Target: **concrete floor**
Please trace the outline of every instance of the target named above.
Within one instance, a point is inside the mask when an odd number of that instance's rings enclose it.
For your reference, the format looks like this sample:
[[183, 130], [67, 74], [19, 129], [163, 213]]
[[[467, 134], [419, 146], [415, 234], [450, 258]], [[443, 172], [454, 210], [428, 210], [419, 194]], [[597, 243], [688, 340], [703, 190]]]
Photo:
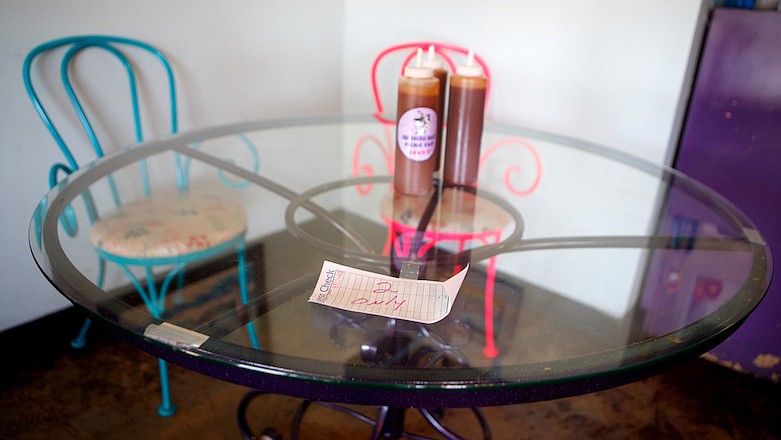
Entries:
[[[248, 389], [171, 366], [172, 394], [178, 410], [174, 417], [157, 417], [155, 410], [159, 402], [157, 364], [153, 357], [96, 331], [92, 333], [88, 347], [77, 352], [67, 344], [81, 320], [70, 310], [31, 324], [0, 334], [0, 342], [5, 350], [0, 379], [0, 439], [101, 439], [215, 439], [240, 438], [236, 420], [236, 407]], [[699, 358], [642, 381], [588, 395], [522, 405], [484, 408], [494, 439], [766, 439], [781, 438], [781, 385], [743, 375]], [[367, 438], [372, 428], [342, 414], [314, 406], [304, 418], [301, 435], [305, 439], [340, 439]], [[249, 406], [250, 427], [258, 433], [268, 426], [276, 427], [289, 440], [291, 422], [300, 400], [278, 396], [263, 396]], [[446, 410], [444, 420], [468, 438], [481, 438], [476, 421], [468, 410]], [[425, 435], [435, 435], [416, 412], [407, 416], [406, 430]], [[370, 416], [373, 408], [359, 408]]]

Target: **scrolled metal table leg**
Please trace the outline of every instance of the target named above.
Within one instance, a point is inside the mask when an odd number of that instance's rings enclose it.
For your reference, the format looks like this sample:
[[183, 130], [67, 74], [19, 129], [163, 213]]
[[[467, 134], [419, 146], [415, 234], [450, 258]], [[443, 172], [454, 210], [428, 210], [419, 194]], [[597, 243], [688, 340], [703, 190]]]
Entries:
[[[433, 427], [448, 440], [463, 440], [464, 438], [444, 426], [439, 419], [439, 417], [434, 415], [430, 409], [419, 408], [420, 412]], [[492, 435], [488, 423], [481, 411], [477, 408], [470, 408], [475, 414], [480, 424], [483, 431], [485, 440], [492, 440]]]
[[[377, 416], [373, 419], [342, 405], [326, 402], [316, 402], [304, 400], [299, 406], [294, 417], [291, 429], [291, 440], [298, 440], [300, 435], [300, 429], [306, 412], [313, 403], [348, 415], [372, 426], [371, 440], [386, 440], [404, 438], [415, 440], [432, 440], [429, 438], [404, 431], [404, 408], [379, 407]], [[246, 412], [249, 405], [254, 399], [267, 393], [258, 390], [254, 390], [247, 393], [240, 402], [237, 412], [239, 429], [243, 439], [248, 440], [281, 440], [282, 436], [274, 428], [267, 428], [259, 437], [252, 433], [247, 422]], [[441, 420], [441, 415], [430, 409], [418, 408], [426, 420], [436, 431], [449, 440], [463, 440], [463, 437], [444, 426]], [[476, 408], [472, 408], [482, 428], [485, 440], [491, 440], [492, 436], [487, 421], [480, 410]]]
[[247, 393], [242, 399], [237, 410], [237, 416], [239, 428], [241, 435], [244, 440], [281, 440], [282, 436], [273, 428], [266, 428], [259, 437], [252, 433], [247, 422], [246, 413], [247, 408], [250, 402], [256, 398], [267, 393], [258, 390], [254, 390]]

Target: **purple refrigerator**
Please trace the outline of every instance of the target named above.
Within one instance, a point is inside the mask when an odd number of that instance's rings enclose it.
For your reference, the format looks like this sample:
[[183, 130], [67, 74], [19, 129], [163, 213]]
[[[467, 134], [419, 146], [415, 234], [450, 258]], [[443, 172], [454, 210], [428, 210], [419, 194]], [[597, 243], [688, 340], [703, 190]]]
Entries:
[[[776, 265], [781, 264], [781, 12], [737, 9], [716, 9], [711, 17], [675, 161], [674, 167], [713, 188], [744, 212], [756, 225], [766, 239], [775, 258]], [[739, 370], [778, 382], [781, 371], [781, 278], [776, 275], [764, 300], [738, 331], [707, 355], [710, 359]], [[704, 294], [691, 296], [703, 302], [691, 307], [708, 307], [708, 302], [717, 303], [721, 285], [720, 272], [726, 273], [729, 269], [709, 267], [707, 260], [690, 264], [699, 264], [707, 274], [691, 283], [694, 289], [701, 289]], [[696, 228], [701, 225], [687, 224], [685, 219], [677, 219], [677, 224], [659, 225], [659, 229], [682, 228]], [[657, 299], [665, 295], [660, 286], [645, 285]], [[688, 203], [672, 194], [667, 209], [674, 210], [676, 204]], [[663, 272], [675, 269], [657, 267], [655, 277], [662, 280], [666, 276]], [[645, 322], [652, 326], [661, 323]]]

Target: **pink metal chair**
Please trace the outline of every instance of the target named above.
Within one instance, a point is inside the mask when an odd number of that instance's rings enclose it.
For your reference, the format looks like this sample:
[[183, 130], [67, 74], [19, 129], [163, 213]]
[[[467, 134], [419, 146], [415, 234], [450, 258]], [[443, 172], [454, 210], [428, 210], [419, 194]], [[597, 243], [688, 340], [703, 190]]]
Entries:
[[[430, 46], [434, 46], [436, 55], [442, 58], [450, 71], [455, 71], [456, 63], [452, 57], [457, 56], [466, 56], [468, 52], [467, 48], [444, 43], [428, 41], [421, 41], [399, 44], [388, 48], [380, 52], [374, 60], [371, 71], [371, 84], [375, 107], [374, 116], [382, 124], [384, 133], [382, 139], [372, 135], [365, 135], [359, 139], [354, 150], [352, 167], [354, 176], [375, 176], [375, 167], [370, 163], [362, 163], [361, 156], [365, 146], [376, 146], [382, 157], [388, 174], [392, 175], [394, 171], [393, 157], [395, 144], [392, 134], [396, 122], [394, 117], [386, 114], [381, 91], [380, 66], [391, 58], [398, 59], [399, 55], [403, 57], [399, 67], [399, 76], [403, 71], [404, 67], [416, 54], [418, 47], [426, 50]], [[487, 94], [491, 86], [490, 71], [484, 61], [479, 55], [475, 55], [475, 59], [483, 68], [488, 79]], [[371, 185], [357, 187], [360, 193], [366, 194], [371, 191]], [[395, 86], [396, 77], [385, 78]]]
[[[402, 258], [422, 258], [441, 243], [450, 242], [455, 244], [459, 253], [465, 250], [470, 243], [484, 245], [500, 242], [510, 218], [493, 209], [486, 213], [478, 213], [474, 221], [481, 223], [478, 233], [474, 228], [452, 229], [452, 225], [430, 224], [421, 234], [417, 224], [399, 221], [393, 213], [393, 203], [386, 198], [383, 204], [383, 219], [387, 223], [389, 233], [382, 253]], [[395, 143], [395, 117], [385, 113], [380, 84], [380, 65], [390, 59], [402, 60], [398, 67], [400, 75], [404, 68], [416, 54], [418, 48], [426, 49], [434, 45], [435, 52], [444, 62], [451, 72], [455, 71], [457, 63], [454, 58], [465, 58], [469, 52], [468, 48], [440, 42], [420, 41], [395, 45], [381, 51], [373, 62], [371, 70], [371, 84], [375, 107], [374, 116], [383, 128], [382, 138], [372, 134], [363, 135], [357, 142], [353, 153], [352, 170], [355, 177], [376, 175], [375, 166], [368, 162], [363, 162], [361, 157], [366, 147], [375, 146], [380, 153], [388, 175], [393, 175]], [[507, 190], [517, 196], [527, 196], [534, 192], [540, 183], [542, 168], [540, 158], [533, 144], [525, 139], [512, 137], [503, 139], [483, 148], [479, 165], [482, 170], [490, 157], [498, 150], [509, 147], [520, 148], [526, 151], [532, 160], [530, 170], [517, 165], [510, 165], [504, 171], [504, 183]], [[488, 357], [494, 357], [499, 354], [493, 338], [493, 297], [496, 268], [496, 258], [490, 258], [487, 269], [485, 314], [486, 318], [486, 343], [483, 353]], [[486, 107], [488, 106], [492, 82], [490, 69], [482, 57], [475, 53], [475, 61], [482, 67], [487, 78]], [[534, 176], [521, 187], [513, 186], [513, 177], [530, 171]], [[373, 190], [371, 184], [356, 187], [360, 194], [367, 194]], [[395, 86], [396, 76], [385, 79]]]

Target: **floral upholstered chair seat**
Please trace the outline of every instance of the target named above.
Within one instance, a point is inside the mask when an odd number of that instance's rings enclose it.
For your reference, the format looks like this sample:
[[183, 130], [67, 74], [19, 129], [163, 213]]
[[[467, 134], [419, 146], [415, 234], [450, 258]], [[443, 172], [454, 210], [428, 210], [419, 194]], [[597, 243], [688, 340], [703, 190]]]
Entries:
[[110, 255], [130, 259], [151, 259], [172, 258], [215, 248], [236, 238], [246, 231], [246, 215], [242, 205], [217, 197], [204, 194], [178, 193], [173, 195], [140, 199], [114, 209], [95, 223], [90, 232], [90, 240], [96, 248]]

